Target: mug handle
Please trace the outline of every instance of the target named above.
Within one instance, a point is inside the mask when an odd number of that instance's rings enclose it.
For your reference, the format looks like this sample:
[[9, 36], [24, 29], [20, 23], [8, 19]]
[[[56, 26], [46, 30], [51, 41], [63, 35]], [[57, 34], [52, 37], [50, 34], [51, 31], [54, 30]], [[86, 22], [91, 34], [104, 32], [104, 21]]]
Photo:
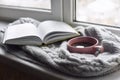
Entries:
[[94, 47], [96, 51], [95, 54], [95, 56], [97, 56], [101, 53], [104, 52], [104, 47], [101, 45], [97, 46]]

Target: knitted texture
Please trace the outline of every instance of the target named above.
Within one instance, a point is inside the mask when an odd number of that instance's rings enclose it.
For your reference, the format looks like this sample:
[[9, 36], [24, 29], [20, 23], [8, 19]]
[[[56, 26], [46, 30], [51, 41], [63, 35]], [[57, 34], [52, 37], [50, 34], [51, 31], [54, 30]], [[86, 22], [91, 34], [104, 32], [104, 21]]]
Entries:
[[[38, 47], [39, 46], [30, 46], [28, 45], [22, 46], [23, 51], [26, 51], [30, 55], [37, 59], [37, 61], [44, 63], [46, 63], [46, 66], [50, 66], [54, 69], [55, 67], [55, 69], [67, 74], [74, 76], [86, 77], [97, 76], [105, 74], [110, 73], [118, 69], [119, 69], [120, 61], [120, 37], [119, 37], [111, 32], [107, 30], [103, 27], [91, 26], [85, 27], [79, 26], [75, 28], [77, 31], [82, 33], [84, 37], [85, 36], [90, 36], [94, 37], [98, 39], [100, 43], [99, 44], [103, 45], [105, 51], [97, 56], [96, 56], [92, 54], [88, 54], [72, 53], [67, 50], [67, 41], [64, 41], [60, 43], [52, 44], [51, 45]], [[26, 18], [24, 18], [23, 17], [21, 22], [21, 19], [20, 19], [15, 22], [9, 25], [19, 24], [25, 19], [26, 21]], [[35, 25], [37, 26], [39, 23], [39, 22], [35, 20]], [[31, 21], [30, 17], [27, 22]], [[33, 19], [32, 23], [34, 22], [33, 18], [32, 21]]]
[[32, 18], [27, 17], [27, 18], [22, 17], [17, 20], [9, 24], [9, 25], [13, 25], [26, 23], [31, 23], [35, 25], [36, 26], [38, 26], [40, 22], [39, 21]]

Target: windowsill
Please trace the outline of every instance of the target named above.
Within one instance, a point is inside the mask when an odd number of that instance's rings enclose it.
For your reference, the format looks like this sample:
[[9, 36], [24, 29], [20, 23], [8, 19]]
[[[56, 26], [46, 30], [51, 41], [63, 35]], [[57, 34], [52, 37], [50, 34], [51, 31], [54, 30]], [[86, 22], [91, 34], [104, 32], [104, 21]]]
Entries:
[[81, 26], [79, 25], [87, 27], [88, 26], [97, 26], [95, 27], [103, 26], [108, 30], [119, 36], [120, 36], [120, 27], [113, 26], [115, 27], [111, 26], [103, 25], [90, 23], [84, 22], [74, 22], [70, 25], [77, 26]]
[[[86, 78], [80, 78], [69, 76], [56, 72], [49, 69], [47, 69], [44, 67], [30, 62], [26, 61], [14, 56], [15, 55], [10, 54], [6, 54], [0, 53], [0, 61], [3, 62], [4, 60], [4, 63], [19, 69], [22, 71], [24, 71], [28, 73], [30, 73], [39, 77], [43, 77], [42, 76], [46, 78], [47, 78], [47, 80], [51, 79], [54, 80], [52, 79], [59, 80], [73, 80], [71, 79], [78, 80], [78, 79], [81, 80], [79, 79], [84, 80], [82, 79], [89, 80], [102, 80], [100, 79], [107, 80], [119, 80], [120, 78], [119, 74], [120, 76], [120, 71], [115, 72], [107, 75], [98, 77]], [[6, 27], [8, 23], [8, 22], [1, 21], [0, 24], [0, 28], [4, 27], [2, 26]], [[111, 30], [113, 30], [112, 28]]]

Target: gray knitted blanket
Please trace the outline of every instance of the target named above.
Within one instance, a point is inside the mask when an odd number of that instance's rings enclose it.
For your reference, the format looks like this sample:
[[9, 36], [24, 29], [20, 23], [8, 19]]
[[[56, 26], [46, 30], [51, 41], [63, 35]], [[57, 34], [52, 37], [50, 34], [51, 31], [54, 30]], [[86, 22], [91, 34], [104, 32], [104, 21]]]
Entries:
[[[53, 44], [46, 46], [40, 46], [42, 47], [36, 46], [30, 46], [28, 45], [22, 46], [22, 49], [27, 52], [31, 55], [33, 56], [41, 62], [48, 64], [45, 66], [51, 66], [54, 70], [54, 68], [57, 70], [70, 75], [75, 76], [86, 77], [97, 76], [107, 74], [117, 70], [120, 68], [120, 37], [119, 37], [113, 33], [112, 33], [104, 28], [104, 27], [95, 26], [91, 26], [85, 27], [79, 26], [75, 28], [78, 32], [82, 32], [80, 33], [84, 35], [82, 36], [90, 36], [94, 37], [98, 39], [101, 45], [102, 44], [104, 47], [105, 51], [97, 56], [96, 56], [92, 54], [86, 54], [74, 53], [70, 53], [67, 49], [67, 41], [65, 41]], [[11, 25], [19, 24], [21, 23], [30, 22], [36, 25], [36, 27], [39, 23], [39, 21], [31, 19], [32, 18], [20, 18], [20, 19], [10, 24]]]

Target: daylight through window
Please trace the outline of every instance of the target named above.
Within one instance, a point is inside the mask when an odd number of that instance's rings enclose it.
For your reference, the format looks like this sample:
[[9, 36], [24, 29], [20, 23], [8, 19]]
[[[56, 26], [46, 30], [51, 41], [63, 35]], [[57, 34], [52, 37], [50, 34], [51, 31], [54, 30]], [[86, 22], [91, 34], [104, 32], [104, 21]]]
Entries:
[[19, 7], [30, 8], [36, 8], [34, 9], [38, 8], [47, 9], [51, 9], [51, 0], [0, 0], [0, 5], [13, 6]]
[[109, 25], [120, 26], [120, 0], [76, 0], [76, 21], [81, 21], [94, 23], [101, 24]]

